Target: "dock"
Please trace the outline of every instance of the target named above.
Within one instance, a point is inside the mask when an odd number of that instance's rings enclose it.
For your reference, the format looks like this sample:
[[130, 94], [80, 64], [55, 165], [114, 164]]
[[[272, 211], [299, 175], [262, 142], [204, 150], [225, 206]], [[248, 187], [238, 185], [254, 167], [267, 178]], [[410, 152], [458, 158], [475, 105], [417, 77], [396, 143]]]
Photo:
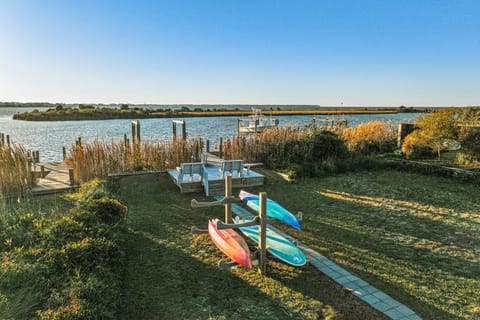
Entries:
[[33, 172], [36, 179], [35, 186], [31, 190], [31, 195], [42, 195], [72, 190], [75, 186], [72, 185], [70, 179], [70, 175], [68, 166], [63, 162], [57, 162], [53, 163], [46, 163], [36, 164]]
[[183, 163], [175, 169], [167, 171], [172, 180], [179, 188], [182, 193], [205, 192], [206, 196], [224, 195], [224, 186], [225, 176], [229, 174], [232, 175], [232, 188], [242, 188], [260, 186], [264, 185], [264, 176], [261, 174], [252, 170], [251, 168], [262, 164], [257, 163], [253, 164], [244, 164], [242, 160], [227, 160], [221, 159], [210, 154], [202, 156], [202, 162], [188, 163]]

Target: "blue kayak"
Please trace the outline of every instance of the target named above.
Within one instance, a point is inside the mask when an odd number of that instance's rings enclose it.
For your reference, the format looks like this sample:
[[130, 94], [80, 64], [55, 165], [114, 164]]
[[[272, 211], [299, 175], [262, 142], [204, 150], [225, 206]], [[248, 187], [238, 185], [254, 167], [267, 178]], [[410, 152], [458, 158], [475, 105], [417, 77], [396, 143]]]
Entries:
[[[271, 254], [282, 261], [293, 266], [302, 266], [306, 264], [307, 260], [303, 252], [294, 244], [267, 226], [266, 231], [266, 250]], [[259, 226], [252, 226], [248, 227], [243, 227], [239, 228], [242, 233], [255, 242], [258, 243], [259, 239]], [[236, 223], [242, 223], [246, 221], [240, 220], [233, 221]]]
[[[301, 227], [297, 219], [293, 214], [276, 202], [270, 199], [267, 199], [267, 217], [279, 220], [285, 223], [290, 225], [298, 230], [301, 230]], [[242, 190], [241, 189], [239, 196], [240, 199], [249, 207], [257, 212], [259, 211], [259, 199], [258, 195], [255, 195]]]

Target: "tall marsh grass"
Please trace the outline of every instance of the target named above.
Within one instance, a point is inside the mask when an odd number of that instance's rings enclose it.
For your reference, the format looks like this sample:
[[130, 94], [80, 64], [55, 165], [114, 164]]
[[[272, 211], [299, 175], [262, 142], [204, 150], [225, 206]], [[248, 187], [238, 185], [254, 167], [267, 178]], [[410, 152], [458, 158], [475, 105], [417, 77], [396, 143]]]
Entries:
[[136, 143], [132, 144], [121, 141], [103, 142], [105, 141], [96, 140], [90, 143], [76, 144], [71, 146], [66, 161], [70, 168], [74, 168], [74, 178], [76, 183], [81, 183], [92, 180], [94, 178], [102, 178], [112, 174], [117, 174], [145, 170], [164, 170], [174, 168], [183, 162], [192, 162], [199, 161], [201, 157], [202, 147], [202, 141], [199, 137], [195, 139], [187, 140], [176, 139], [172, 141], [163, 141], [155, 142], [145, 141], [140, 144]]
[[306, 154], [311, 154], [312, 150], [312, 146], [308, 141], [312, 135], [312, 131], [301, 128], [288, 126], [274, 128], [253, 136], [242, 136], [224, 140], [224, 154], [226, 159], [242, 159], [246, 162], [264, 162], [267, 166], [275, 168], [289, 162], [296, 162], [303, 158]]
[[33, 183], [32, 176], [31, 160], [27, 151], [23, 146], [15, 144], [10, 146], [6, 145], [0, 146], [0, 201], [12, 196], [18, 196], [26, 193]]
[[345, 142], [348, 150], [366, 154], [387, 152], [391, 152], [395, 147], [397, 133], [394, 127], [391, 123], [379, 121], [372, 121], [367, 123], [361, 124], [353, 128], [345, 128], [340, 132], [340, 136]]

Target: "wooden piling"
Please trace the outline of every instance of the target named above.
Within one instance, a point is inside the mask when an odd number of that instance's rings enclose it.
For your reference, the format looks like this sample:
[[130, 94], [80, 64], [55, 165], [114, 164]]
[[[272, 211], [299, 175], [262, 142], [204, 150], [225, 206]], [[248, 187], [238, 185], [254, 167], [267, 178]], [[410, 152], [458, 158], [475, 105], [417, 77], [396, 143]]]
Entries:
[[63, 160], [67, 159], [66, 158], [66, 147], [63, 146], [62, 148]]
[[132, 139], [132, 145], [135, 145], [136, 143], [136, 125], [135, 121], [132, 121], [131, 125]]
[[8, 135], [6, 135], [6, 142], [7, 146], [10, 146], [10, 136]]
[[184, 121], [182, 121], [182, 139], [185, 140], [187, 139], [187, 137], [186, 122]]
[[223, 158], [223, 139], [221, 136], [219, 139], [219, 158]]
[[45, 176], [45, 170], [44, 165], [42, 165], [40, 166], [41, 174], [41, 178], [44, 178]]
[[69, 168], [69, 176], [70, 186], [74, 186], [75, 185], [74, 180], [74, 170], [71, 168]]
[[177, 135], [176, 132], [176, 123], [174, 120], [172, 123], [172, 128], [173, 140], [175, 140]]
[[266, 273], [266, 223], [267, 217], [266, 208], [267, 196], [266, 192], [260, 192], [259, 195], [259, 215], [260, 219], [259, 232], [259, 249], [260, 253], [259, 258], [259, 270], [260, 274], [265, 275]]
[[[225, 178], [225, 196], [228, 200], [232, 195], [232, 176], [231, 174], [227, 174]], [[232, 214], [231, 205], [230, 201], [226, 201], [228, 202], [224, 205], [225, 209], [225, 223], [227, 224], [232, 222]]]
[[206, 152], [209, 153], [210, 151], [210, 140], [207, 140], [206, 143]]
[[0, 146], [6, 145], [5, 144], [5, 138], [4, 133], [0, 133]]
[[141, 145], [141, 128], [140, 121], [138, 120], [134, 121], [136, 122], [136, 136], [137, 144]]

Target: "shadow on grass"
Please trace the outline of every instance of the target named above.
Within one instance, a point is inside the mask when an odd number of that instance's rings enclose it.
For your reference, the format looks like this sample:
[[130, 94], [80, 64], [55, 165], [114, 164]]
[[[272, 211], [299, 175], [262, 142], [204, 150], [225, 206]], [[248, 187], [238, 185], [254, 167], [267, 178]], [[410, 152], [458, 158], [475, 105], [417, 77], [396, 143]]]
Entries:
[[351, 292], [324, 275], [312, 265], [301, 267], [301, 272], [295, 271], [296, 277], [285, 277], [285, 273], [289, 270], [293, 273], [294, 267], [286, 265], [270, 257], [268, 257], [272, 259], [267, 263], [275, 265], [275, 268], [269, 268], [269, 276], [276, 280], [285, 286], [301, 294], [314, 300], [322, 301], [327, 305], [338, 311], [335, 314], [334, 319], [357, 319], [361, 320], [376, 319], [389, 319], [385, 315], [369, 306], [364, 302], [354, 296]]
[[321, 230], [321, 235], [305, 230], [306, 233], [310, 233], [311, 238], [323, 239], [326, 242], [331, 242], [332, 238], [337, 242], [342, 244], [377, 253], [390, 258], [403, 260], [407, 262], [416, 264], [426, 270], [433, 268], [440, 269], [454, 276], [474, 279], [480, 277], [480, 272], [477, 262], [444, 253], [439, 253], [423, 248], [417, 248], [397, 242], [393, 240], [382, 237], [377, 234], [371, 234], [351, 229], [346, 229], [341, 226], [319, 222], [314, 225], [317, 230]]
[[[231, 272], [203, 263], [181, 250], [162, 245], [158, 243], [141, 233], [131, 231], [128, 237], [127, 259], [122, 316], [123, 319], [203, 319], [223, 317], [230, 319], [279, 319], [286, 318], [284, 307], [277, 301], [259, 291], [256, 287], [252, 286]], [[293, 318], [303, 318], [298, 314], [293, 314]]]
[[360, 195], [349, 192], [325, 189], [321, 191], [317, 191], [320, 195], [324, 197], [347, 202], [351, 202], [357, 205], [363, 205], [375, 208], [386, 210], [394, 214], [399, 214], [409, 218], [419, 218], [426, 219], [433, 222], [441, 222], [450, 225], [457, 225], [463, 229], [467, 228], [472, 231], [480, 230], [480, 214], [471, 212], [462, 212], [457, 210], [440, 207], [429, 204], [423, 204], [415, 202], [382, 197], [373, 197], [364, 195]]

